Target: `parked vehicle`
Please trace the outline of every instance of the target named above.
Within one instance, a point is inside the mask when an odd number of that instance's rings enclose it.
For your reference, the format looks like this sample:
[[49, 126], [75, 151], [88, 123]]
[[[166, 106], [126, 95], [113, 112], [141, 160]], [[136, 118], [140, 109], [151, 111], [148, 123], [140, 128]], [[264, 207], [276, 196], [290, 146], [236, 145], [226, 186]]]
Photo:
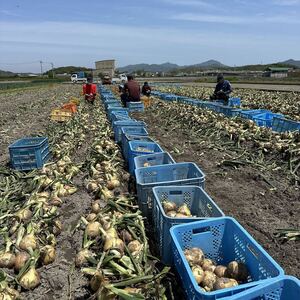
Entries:
[[71, 79], [72, 83], [85, 83], [87, 82], [87, 78], [85, 72], [81, 71], [80, 72], [74, 73], [71, 75]]

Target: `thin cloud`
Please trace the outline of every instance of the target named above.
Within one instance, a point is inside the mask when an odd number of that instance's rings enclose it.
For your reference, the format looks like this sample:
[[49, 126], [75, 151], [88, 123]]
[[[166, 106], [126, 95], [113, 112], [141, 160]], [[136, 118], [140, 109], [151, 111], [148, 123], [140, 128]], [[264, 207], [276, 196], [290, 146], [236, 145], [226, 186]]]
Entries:
[[216, 7], [212, 4], [208, 2], [199, 0], [200, 1], [194, 0], [162, 0], [165, 2], [172, 5], [189, 6], [200, 7], [213, 8]]
[[295, 16], [287, 16], [283, 15], [275, 16], [260, 16], [260, 15], [244, 17], [235, 16], [229, 15], [231, 16], [222, 15], [202, 14], [182, 13], [184, 14], [179, 14], [171, 16], [170, 19], [182, 21], [187, 21], [207, 23], [212, 23], [235, 24], [242, 24], [265, 23], [270, 23], [293, 24], [300, 24], [300, 18], [296, 18]]
[[16, 17], [21, 16], [17, 14], [8, 10], [0, 10], [0, 14], [8, 16], [12, 16]]
[[277, 5], [284, 6], [291, 6], [298, 5], [300, 4], [300, 0], [273, 0], [273, 3]]

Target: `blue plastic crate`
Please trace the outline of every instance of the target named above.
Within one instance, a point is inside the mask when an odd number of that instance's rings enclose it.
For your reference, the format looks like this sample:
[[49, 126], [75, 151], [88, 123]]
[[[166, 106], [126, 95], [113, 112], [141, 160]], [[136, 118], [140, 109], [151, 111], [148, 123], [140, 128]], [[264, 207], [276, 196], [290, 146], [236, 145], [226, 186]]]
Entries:
[[128, 114], [128, 112], [112, 112], [110, 116], [111, 120], [111, 122], [117, 121], [120, 120], [130, 120], [131, 118]]
[[257, 109], [253, 110], [241, 110], [240, 112], [240, 116], [247, 119], [253, 120], [253, 117], [256, 115], [266, 113], [271, 113], [271, 111], [264, 109]]
[[[194, 222], [173, 227], [170, 229], [172, 241], [172, 253], [175, 267], [181, 279], [182, 284], [188, 299], [217, 299], [234, 295], [251, 287], [269, 282], [271, 278], [277, 278], [283, 275], [284, 271], [235, 219], [227, 217], [222, 217], [209, 220]], [[219, 265], [226, 265], [233, 260], [245, 263], [249, 272], [247, 283], [241, 284], [235, 287], [209, 292], [203, 292], [196, 282], [189, 265], [184, 255], [183, 250], [198, 247], [202, 249], [206, 257], [212, 259]]]
[[129, 141], [140, 141], [151, 142], [155, 142], [153, 139], [148, 136], [142, 136], [134, 135], [124, 134], [126, 135], [122, 135], [122, 152], [124, 157], [127, 162], [128, 160], [128, 155]]
[[46, 163], [50, 157], [50, 153], [48, 141], [48, 138], [42, 137], [35, 137], [33, 138], [26, 138], [20, 139], [15, 142], [9, 146], [10, 159], [11, 163], [13, 169], [20, 170], [30, 170], [44, 167], [42, 166]]
[[156, 186], [184, 185], [195, 185], [204, 188], [205, 175], [198, 166], [194, 163], [188, 162], [183, 163], [178, 163], [165, 165], [153, 166], [144, 168], [140, 168], [135, 170], [135, 174], [137, 189], [138, 203], [141, 210], [144, 216], [146, 216], [150, 219], [152, 216], [153, 199], [153, 195], [152, 188]]
[[175, 162], [171, 155], [167, 152], [160, 152], [162, 153], [157, 153], [139, 156], [135, 157], [134, 160], [134, 167], [135, 169], [145, 167], [160, 165], [169, 164], [174, 164]]
[[245, 291], [231, 297], [227, 300], [263, 300], [261, 299], [268, 300], [300, 300], [300, 282], [297, 278], [290, 276], [283, 276], [283, 277], [276, 279], [270, 281], [269, 283], [258, 285]]
[[228, 106], [233, 107], [240, 107], [241, 105], [241, 98], [237, 97], [232, 97], [230, 98], [229, 98], [228, 102]]
[[122, 108], [122, 104], [118, 101], [115, 101], [111, 100], [113, 101], [104, 102], [105, 109], [107, 110], [109, 108], [117, 107]]
[[[157, 239], [160, 255], [164, 264], [171, 265], [173, 264], [173, 257], [171, 254], [171, 241], [170, 228], [175, 225], [198, 221], [203, 219], [219, 217], [223, 217], [225, 215], [221, 210], [203, 189], [197, 186], [162, 186], [162, 187], [153, 187], [154, 202], [153, 207], [153, 218], [155, 230], [155, 236]], [[162, 205], [163, 201], [170, 201], [176, 203], [177, 207], [186, 204], [194, 217], [179, 218], [169, 217], [165, 212]]]
[[146, 127], [146, 126], [145, 122], [134, 120], [136, 119], [128, 119], [130, 120], [115, 121], [111, 124], [113, 124], [114, 135], [115, 137], [115, 141], [119, 143], [122, 141], [122, 127], [137, 127], [135, 126], [142, 127]]
[[119, 107], [115, 107], [111, 108], [108, 108], [107, 111], [108, 118], [111, 123], [112, 119], [112, 114], [113, 112], [118, 113], [116, 112], [120, 113], [124, 112], [125, 113], [127, 112], [128, 114], [128, 110], [127, 108]]
[[144, 103], [142, 102], [128, 102], [127, 101], [126, 106], [129, 110], [131, 112], [143, 112], [144, 110]]
[[130, 127], [131, 126], [127, 127], [121, 128], [121, 145], [125, 159], [127, 160], [128, 148], [128, 141], [126, 136], [148, 136], [148, 133], [145, 127], [143, 126], [138, 126]]
[[129, 173], [133, 175], [134, 175], [135, 166], [134, 163], [134, 158], [138, 156], [156, 153], [163, 152], [164, 152], [160, 145], [154, 142], [136, 141], [129, 141], [128, 148], [128, 163]]
[[272, 123], [274, 116], [279, 117], [285, 117], [281, 114], [268, 113], [264, 113], [262, 114], [254, 115], [253, 117], [253, 121], [259, 126], [267, 127], [270, 128], [272, 127]]
[[227, 106], [221, 106], [219, 112], [229, 117], [235, 117], [240, 115], [241, 109], [231, 107]]
[[300, 122], [283, 118], [277, 117], [275, 116], [272, 121], [272, 130], [278, 132], [296, 131], [300, 131]]

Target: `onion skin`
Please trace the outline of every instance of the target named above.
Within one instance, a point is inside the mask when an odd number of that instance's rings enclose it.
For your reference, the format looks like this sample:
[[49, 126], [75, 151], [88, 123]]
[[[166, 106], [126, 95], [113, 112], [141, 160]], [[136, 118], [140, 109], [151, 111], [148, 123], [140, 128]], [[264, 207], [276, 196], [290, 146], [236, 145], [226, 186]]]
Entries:
[[214, 271], [216, 267], [214, 262], [210, 259], [205, 259], [203, 260], [201, 265], [204, 271], [209, 271], [214, 272]]
[[26, 222], [30, 221], [32, 217], [32, 212], [27, 208], [25, 208], [20, 210], [16, 213], [16, 217], [21, 221]]
[[223, 278], [217, 278], [216, 282], [214, 284], [213, 289], [216, 290], [238, 286], [238, 282], [234, 279], [230, 278], [226, 278], [222, 277]]
[[56, 251], [54, 247], [50, 245], [45, 245], [41, 250], [40, 261], [41, 261], [43, 265], [47, 265], [53, 263], [55, 261], [56, 257]]
[[15, 259], [16, 259], [15, 255], [11, 252], [4, 252], [0, 254], [0, 268], [8, 268], [10, 269], [14, 267], [15, 263]]
[[94, 201], [92, 204], [92, 212], [96, 214], [97, 214], [101, 211], [101, 207], [99, 201]]
[[191, 212], [187, 205], [188, 204], [184, 204], [178, 208], [177, 213], [182, 214], [187, 216], [191, 216]]
[[203, 269], [199, 266], [193, 266], [192, 269], [193, 276], [194, 276], [197, 283], [198, 284], [199, 284], [203, 281], [204, 277], [204, 273]]
[[86, 220], [89, 222], [93, 222], [97, 217], [97, 215], [95, 213], [91, 213], [87, 215]]
[[129, 242], [133, 241], [133, 238], [131, 234], [125, 229], [123, 229], [120, 234], [121, 237], [126, 244], [131, 243]]
[[222, 277], [226, 277], [227, 275], [227, 267], [222, 265], [217, 265], [214, 271], [214, 272], [217, 276], [217, 277], [221, 278]]
[[27, 252], [23, 251], [20, 252], [16, 254], [16, 255], [14, 268], [15, 272], [19, 272], [25, 264], [30, 258], [29, 254]]
[[96, 221], [94, 222], [90, 222], [92, 223], [87, 224], [86, 231], [88, 236], [94, 238], [98, 236], [99, 236], [101, 224], [100, 226], [100, 223]]
[[227, 267], [227, 273], [228, 277], [232, 278], [238, 281], [242, 281], [243, 282], [247, 280], [248, 275], [248, 271], [246, 266], [242, 263], [235, 261], [233, 261], [229, 263]]
[[98, 271], [96, 271], [92, 278], [91, 277], [90, 284], [91, 288], [93, 292], [95, 292], [100, 288], [103, 281], [103, 277], [101, 273]]
[[199, 248], [193, 248], [191, 249], [186, 249], [184, 252], [185, 256], [187, 260], [191, 266], [194, 265], [201, 265], [202, 262], [204, 258], [204, 254], [202, 250]]
[[24, 274], [23, 274], [19, 281], [20, 285], [25, 289], [27, 290], [31, 290], [38, 286], [40, 283], [40, 277], [38, 273], [35, 268], [36, 267], [32, 267]]
[[177, 207], [176, 203], [168, 201], [166, 201], [162, 203], [164, 210], [166, 213], [170, 211], [177, 211]]
[[204, 277], [202, 282], [202, 286], [206, 289], [205, 290], [209, 291], [213, 290], [214, 285], [217, 279], [217, 276], [213, 273], [209, 271], [204, 271]]
[[88, 249], [82, 249], [82, 250], [78, 252], [75, 258], [75, 264], [77, 267], [81, 267], [84, 264], [88, 262], [87, 258], [93, 256], [93, 253]]
[[25, 250], [23, 251], [35, 250], [37, 247], [37, 243], [34, 235], [32, 234], [28, 234], [23, 237], [19, 245], [20, 249]]

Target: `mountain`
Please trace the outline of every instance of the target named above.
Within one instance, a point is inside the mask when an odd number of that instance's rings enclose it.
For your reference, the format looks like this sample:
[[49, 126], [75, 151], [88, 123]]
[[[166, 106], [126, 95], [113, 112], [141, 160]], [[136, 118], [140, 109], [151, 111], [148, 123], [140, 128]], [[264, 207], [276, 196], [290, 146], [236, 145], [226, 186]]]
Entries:
[[0, 77], [12, 77], [16, 75], [15, 73], [8, 71], [0, 70]]
[[287, 60], [281, 63], [283, 64], [298, 67], [296, 68], [300, 68], [300, 60], [288, 59], [290, 60]]
[[179, 67], [177, 64], [173, 64], [168, 62], [167, 63], [159, 64], [147, 64], [143, 63], [139, 64], [129, 65], [122, 67], [118, 68], [118, 71], [121, 72], [125, 72], [129, 73], [134, 72], [141, 70], [148, 72], [167, 72], [171, 70], [176, 69]]
[[201, 70], [201, 68], [205, 69], [210, 68], [208, 69], [221, 68], [227, 68], [229, 67], [223, 64], [218, 61], [214, 60], [209, 60], [201, 63], [188, 66], [184, 66], [187, 67], [200, 68]]

